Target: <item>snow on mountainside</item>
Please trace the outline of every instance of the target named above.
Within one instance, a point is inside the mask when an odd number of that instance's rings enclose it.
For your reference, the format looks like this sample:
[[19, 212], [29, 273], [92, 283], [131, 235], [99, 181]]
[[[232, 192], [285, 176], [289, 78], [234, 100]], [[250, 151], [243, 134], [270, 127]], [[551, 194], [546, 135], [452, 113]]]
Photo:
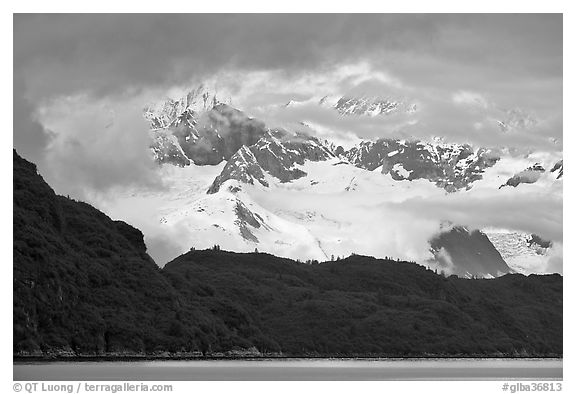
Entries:
[[342, 115], [347, 116], [353, 115], [360, 116], [373, 116], [390, 115], [396, 113], [405, 113], [412, 114], [418, 111], [417, 103], [409, 103], [403, 100], [389, 97], [363, 96], [354, 96], [346, 95], [342, 96], [332, 95], [326, 95], [320, 98], [314, 97], [304, 101], [290, 100], [284, 107], [295, 107], [302, 104], [311, 102], [323, 107], [334, 109]]
[[[370, 116], [387, 115], [398, 112], [413, 113], [417, 111], [417, 107], [416, 104], [407, 104], [401, 101], [387, 98], [373, 97], [356, 97], [342, 96], [333, 106], [341, 115], [366, 115]], [[322, 104], [327, 102], [327, 96], [319, 102]]]
[[[514, 265], [498, 237], [486, 237], [481, 232], [453, 229], [431, 241], [428, 235], [438, 230], [437, 223], [421, 221], [422, 234], [414, 230], [412, 220], [396, 208], [397, 204], [412, 198], [441, 198], [448, 193], [470, 193], [477, 189], [495, 191], [528, 169], [541, 175], [515, 184], [519, 192], [532, 192], [561, 197], [563, 167], [560, 154], [516, 156], [504, 150], [476, 148], [469, 145], [450, 144], [438, 139], [429, 142], [392, 139], [364, 141], [347, 150], [330, 142], [313, 137], [314, 127], [274, 129], [221, 101], [204, 88], [199, 88], [179, 100], [171, 100], [145, 110], [145, 116], [150, 122], [151, 147], [159, 163], [171, 164], [166, 180], [172, 187], [145, 197], [125, 196], [126, 206], [145, 206], [156, 215], [164, 233], [185, 252], [189, 247], [206, 248], [218, 243], [224, 249], [243, 251], [259, 250], [281, 256], [324, 261], [331, 257], [360, 253], [378, 257], [393, 256], [448, 268], [447, 272], [467, 276], [495, 276], [511, 271], [506, 263]], [[335, 108], [344, 115], [385, 115], [400, 111], [414, 112], [417, 107], [394, 101], [324, 97], [319, 104]]]
[[[364, 116], [375, 117], [384, 115], [403, 114], [407, 114], [413, 116], [415, 121], [418, 119], [419, 107], [415, 100], [404, 98], [385, 96], [351, 95], [335, 95], [332, 94], [321, 97], [312, 97], [306, 100], [291, 100], [282, 107], [291, 108], [300, 106], [304, 104], [317, 104], [320, 106], [333, 109], [344, 116]], [[472, 105], [483, 111], [489, 120], [497, 125], [502, 132], [519, 131], [524, 131], [532, 128], [538, 124], [539, 120], [532, 114], [521, 108], [499, 108], [487, 103], [482, 100], [477, 100]]]
[[543, 178], [553, 178], [556, 180], [560, 180], [563, 175], [563, 160], [560, 160], [553, 163], [555, 164], [548, 163], [546, 169], [542, 164], [538, 162], [515, 174], [507, 180], [505, 184], [501, 185], [500, 188], [507, 187], [507, 186], [516, 187], [521, 184], [533, 184]]
[[548, 241], [543, 240], [535, 234], [530, 234], [514, 231], [498, 229], [486, 229], [485, 233], [510, 267], [517, 272], [525, 274], [547, 272], [549, 261], [558, 251], [557, 246]]
[[163, 101], [149, 105], [144, 108], [144, 117], [150, 122], [151, 128], [155, 129], [162, 128], [166, 128], [180, 123], [182, 119], [187, 119], [183, 116], [186, 114], [194, 114], [210, 110], [219, 103], [228, 104], [230, 100], [224, 101], [220, 101], [217, 97], [215, 93], [202, 84], [196, 88], [189, 91], [186, 95], [181, 98], [176, 100], [169, 98], [165, 101]]
[[[503, 150], [500, 154], [500, 159], [492, 166], [485, 169], [482, 178], [473, 183], [473, 188], [479, 188], [500, 189], [505, 190], [511, 188], [516, 189], [520, 192], [530, 192], [542, 194], [547, 194], [561, 198], [562, 192], [563, 179], [560, 173], [562, 170], [562, 152], [535, 152], [523, 155], [514, 155]], [[536, 177], [523, 177], [522, 174], [536, 172]], [[524, 180], [517, 183], [517, 180]]]
[[[285, 183], [279, 182], [266, 172], [263, 178], [268, 187], [258, 182], [252, 184], [235, 179], [226, 179], [214, 193], [208, 194], [197, 193], [180, 202], [180, 206], [165, 212], [161, 219], [162, 225], [168, 228], [179, 228], [189, 236], [178, 240], [184, 249], [191, 246], [199, 248], [209, 247], [216, 243], [225, 249], [248, 251], [258, 250], [282, 256], [292, 256], [301, 260], [314, 259], [322, 261], [329, 259], [332, 254], [342, 256], [357, 252], [382, 255], [382, 245], [394, 245], [390, 248], [400, 250], [402, 242], [391, 227], [383, 231], [373, 231], [377, 223], [385, 219], [385, 212], [378, 208], [382, 203], [398, 201], [410, 196], [438, 195], [444, 192], [428, 182], [420, 180], [401, 184], [387, 176], [358, 168], [337, 158], [331, 158], [321, 161], [306, 161], [301, 165], [294, 166], [308, 175]], [[416, 251], [408, 251], [406, 255], [415, 259], [419, 257]], [[389, 193], [397, 188], [399, 193]]]
[[252, 145], [268, 131], [264, 123], [249, 117], [240, 111], [218, 100], [215, 95], [200, 87], [179, 100], [169, 100], [153, 108], [147, 107], [144, 112], [146, 118], [151, 122], [151, 146], [157, 162], [185, 166], [191, 163], [199, 165], [214, 165], [230, 158], [242, 145]]
[[[535, 153], [521, 157], [504, 156], [495, 165], [487, 170], [482, 180], [475, 183], [474, 188], [479, 190], [486, 189], [514, 189], [514, 192], [534, 195], [546, 200], [562, 200], [563, 184], [562, 178], [559, 174], [563, 162], [557, 158], [561, 154]], [[562, 258], [562, 243], [557, 243], [550, 244], [545, 240], [538, 242], [533, 241], [540, 238], [538, 234], [531, 234], [503, 229], [487, 228], [483, 230], [510, 267], [517, 272], [526, 274], [550, 272], [549, 264], [555, 259]], [[530, 179], [530, 182], [519, 182], [513, 188], [510, 184], [512, 180], [519, 178], [518, 174], [524, 174], [527, 168], [535, 168], [543, 167], [544, 171], [536, 171], [538, 175], [536, 179]], [[508, 184], [507, 188], [502, 186]]]
[[265, 172], [271, 175], [281, 182], [287, 182], [304, 176], [307, 174], [295, 165], [303, 165], [306, 160], [315, 161], [325, 160], [334, 157], [332, 153], [315, 138], [303, 134], [293, 133], [281, 129], [270, 130], [252, 146], [248, 147], [244, 146], [230, 159], [222, 172], [215, 180], [208, 192], [212, 193], [217, 192], [223, 182], [229, 179], [235, 179], [247, 183], [253, 184], [255, 180], [265, 186], [269, 185], [264, 176]]
[[516, 187], [522, 183], [531, 184], [537, 182], [541, 175], [546, 170], [538, 163], [535, 164], [520, 172], [515, 174], [514, 176], [508, 179], [506, 183], [500, 186], [500, 188], [508, 186]]
[[368, 170], [373, 170], [378, 167], [382, 168], [381, 172], [385, 174], [390, 173], [394, 180], [403, 180], [426, 179], [449, 192], [453, 192], [460, 189], [468, 189], [472, 187], [473, 182], [481, 179], [485, 169], [494, 165], [499, 159], [498, 153], [491, 150], [481, 148], [475, 149], [468, 145], [438, 143], [434, 144], [418, 141], [412, 141], [385, 139], [381, 139], [377, 141], [366, 141], [348, 151], [344, 155], [351, 163]]
[[247, 251], [252, 251], [256, 249], [282, 256], [287, 256], [291, 255], [297, 258], [313, 258], [323, 260], [327, 258], [319, 247], [318, 242], [305, 226], [285, 219], [266, 209], [253, 201], [250, 195], [243, 190], [246, 186], [233, 180], [229, 180], [219, 192], [212, 194], [199, 196], [196, 200], [189, 202], [180, 209], [165, 215], [162, 220], [164, 226], [173, 226], [184, 229], [188, 235], [183, 241], [188, 247], [207, 248], [217, 244], [226, 250]]
[[[330, 259], [332, 255], [341, 256], [358, 253], [380, 256], [392, 255], [414, 260], [432, 267], [438, 261], [438, 270], [465, 276], [496, 276], [498, 272], [508, 272], [507, 267], [493, 266], [484, 261], [496, 252], [489, 242], [483, 241], [479, 235], [451, 241], [453, 234], [433, 244], [437, 249], [430, 255], [427, 237], [420, 238], [411, 221], [395, 208], [395, 204], [411, 198], [440, 196], [445, 192], [426, 180], [398, 181], [375, 171], [366, 171], [334, 157], [325, 161], [309, 162], [296, 166], [308, 175], [286, 183], [275, 182], [271, 175], [265, 174], [268, 188], [257, 182], [252, 185], [233, 179], [226, 180], [216, 193], [208, 194], [203, 193], [211, 178], [205, 174], [209, 166], [191, 166], [173, 171], [187, 171], [189, 176], [182, 176], [172, 190], [161, 193], [150, 199], [150, 209], [159, 210], [158, 218], [163, 234], [177, 233], [171, 239], [180, 245], [182, 251], [191, 247], [206, 248], [218, 243], [224, 249], [243, 251], [257, 250], [281, 256], [291, 256], [304, 260], [312, 259], [323, 261]], [[190, 184], [191, 179], [203, 177], [203, 184]], [[473, 246], [474, 250], [467, 258], [462, 251]], [[471, 267], [471, 261], [478, 263], [482, 269]], [[430, 222], [428, 231], [434, 232], [435, 225]]]

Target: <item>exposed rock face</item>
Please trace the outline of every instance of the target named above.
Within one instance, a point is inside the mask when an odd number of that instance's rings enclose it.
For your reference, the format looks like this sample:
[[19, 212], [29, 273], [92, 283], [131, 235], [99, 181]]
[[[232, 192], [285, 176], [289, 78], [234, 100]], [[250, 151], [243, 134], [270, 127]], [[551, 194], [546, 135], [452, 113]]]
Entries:
[[228, 160], [244, 145], [248, 146], [253, 144], [265, 134], [267, 129], [263, 122], [248, 117], [242, 112], [224, 104], [219, 104], [209, 111], [202, 114], [193, 128], [187, 126], [187, 123], [177, 128], [174, 132], [185, 154], [197, 165], [212, 165], [217, 164], [224, 160]]
[[559, 160], [553, 167], [550, 171], [550, 172], [558, 174], [557, 175], [556, 179], [559, 179], [563, 177], [563, 160]]
[[264, 172], [250, 148], [243, 146], [228, 162], [220, 174], [216, 178], [208, 190], [208, 194], [216, 193], [224, 182], [229, 179], [234, 179], [247, 184], [255, 184], [255, 180], [264, 186], [270, 186], [265, 178]]
[[198, 165], [214, 165], [231, 158], [241, 146], [253, 144], [266, 133], [267, 129], [263, 122], [250, 118], [240, 111], [225, 103], [221, 102], [213, 95], [207, 91], [197, 90], [191, 92], [179, 101], [169, 100], [155, 109], [145, 108], [145, 118], [149, 120], [151, 127], [151, 147], [158, 163], [168, 163], [180, 166], [185, 166], [191, 163]]
[[508, 186], [516, 187], [522, 183], [531, 184], [536, 182], [545, 171], [545, 170], [538, 162], [532, 166], [516, 174], [512, 178], [508, 179], [506, 183], [500, 186], [500, 188]]
[[235, 179], [244, 183], [253, 184], [257, 181], [264, 186], [269, 186], [265, 173], [276, 178], [281, 182], [287, 182], [305, 176], [305, 172], [295, 166], [299, 164], [304, 164], [305, 160], [316, 161], [325, 160], [334, 156], [317, 138], [298, 133], [294, 134], [281, 129], [270, 130], [254, 144], [248, 147], [244, 146], [235, 154], [230, 159], [220, 175], [216, 178], [207, 193], [215, 193], [226, 180]]
[[333, 107], [342, 115], [365, 115], [372, 116], [387, 115], [399, 112], [403, 112], [412, 113], [416, 111], [416, 104], [407, 104], [401, 101], [391, 99], [376, 97], [350, 97], [344, 96], [339, 99]]
[[[497, 153], [486, 149], [475, 149], [468, 145], [463, 145], [384, 139], [375, 142], [365, 141], [347, 151], [328, 142], [323, 143], [316, 139], [300, 133], [291, 133], [284, 130], [271, 130], [261, 121], [248, 117], [242, 112], [221, 101], [212, 93], [201, 86], [180, 100], [168, 100], [164, 104], [147, 108], [144, 115], [151, 123], [152, 146], [157, 162], [185, 166], [192, 163], [199, 165], [215, 165], [224, 160], [228, 161], [226, 168], [210, 188], [210, 192], [215, 192], [226, 179], [237, 179], [243, 182], [252, 183], [256, 180], [267, 187], [267, 182], [263, 175], [267, 173], [283, 182], [305, 176], [305, 172], [293, 166], [307, 160], [318, 161], [334, 155], [345, 158], [357, 166], [371, 171], [381, 166], [382, 172], [397, 180], [427, 179], [450, 192], [470, 188], [473, 182], [480, 179], [485, 169], [494, 165], [499, 158]], [[344, 115], [387, 115], [399, 112], [412, 113], [416, 111], [416, 105], [394, 99], [375, 97], [345, 97], [324, 96], [318, 104], [333, 108]], [[246, 150], [240, 151], [243, 146], [251, 150], [251, 155]], [[291, 101], [287, 106], [299, 104]]]
[[553, 242], [545, 240], [539, 236], [535, 234], [530, 234], [528, 238], [527, 239], [527, 243], [529, 247], [532, 247], [538, 249], [546, 249], [551, 247]]
[[396, 180], [402, 180], [427, 179], [449, 192], [453, 192], [463, 188], [468, 189], [474, 181], [481, 179], [485, 169], [494, 165], [499, 159], [498, 155], [487, 149], [474, 149], [468, 145], [446, 144], [434, 144], [417, 141], [407, 141], [388, 139], [381, 139], [375, 142], [366, 141], [344, 153], [345, 157], [352, 163], [359, 167], [372, 171], [381, 166], [382, 173], [389, 174]]
[[[184, 167], [193, 163], [197, 165], [214, 165], [224, 161], [232, 162], [210, 189], [213, 193], [225, 179], [238, 179], [252, 184], [256, 178], [262, 184], [268, 183], [261, 174], [268, 173], [284, 182], [304, 176], [303, 171], [292, 167], [303, 157], [310, 160], [321, 160], [325, 152], [314, 152], [318, 147], [308, 144], [312, 149], [304, 154], [291, 155], [288, 144], [297, 145], [296, 150], [302, 150], [302, 144], [280, 138], [280, 144], [273, 140], [276, 133], [289, 134], [278, 130], [270, 130], [263, 122], [249, 117], [230, 105], [231, 100], [222, 100], [212, 91], [201, 85], [177, 101], [170, 99], [162, 103], [145, 108], [144, 116], [150, 122], [152, 139], [151, 146], [157, 161]], [[482, 178], [485, 169], [493, 166], [500, 159], [500, 153], [493, 150], [464, 145], [388, 139], [381, 139], [376, 141], [364, 141], [348, 151], [329, 142], [321, 143], [331, 155], [345, 158], [357, 166], [372, 171], [380, 166], [383, 174], [389, 174], [395, 180], [427, 179], [449, 192], [470, 188], [474, 182]], [[345, 116], [378, 116], [402, 113], [417, 114], [417, 105], [404, 99], [370, 96], [325, 96], [317, 100], [319, 105], [332, 108]], [[503, 131], [529, 128], [538, 122], [519, 108], [504, 111], [498, 123]], [[535, 166], [512, 177], [504, 186], [516, 186], [521, 183], [534, 183], [543, 171]], [[550, 171], [557, 174], [557, 180], [563, 176], [563, 164], [560, 160]], [[238, 152], [244, 146], [250, 149], [256, 160], [252, 160], [246, 152]], [[285, 107], [296, 106], [303, 103], [291, 100]], [[244, 169], [237, 169], [232, 167], [243, 164]], [[250, 175], [246, 171], [249, 167], [255, 173]]]
[[455, 227], [449, 231], [441, 233], [431, 241], [431, 250], [435, 256], [436, 260], [441, 267], [445, 267], [446, 272], [460, 276], [468, 277], [479, 276], [479, 277], [490, 276], [497, 277], [512, 271], [486, 235], [478, 230], [470, 232], [465, 227]]
[[191, 164], [191, 160], [186, 155], [179, 144], [178, 139], [167, 129], [159, 129], [150, 132], [151, 136], [151, 143], [150, 147], [152, 150], [156, 161], [160, 163], [169, 163], [180, 167], [184, 167]]
[[264, 222], [263, 218], [256, 213], [251, 212], [241, 200], [237, 200], [236, 204], [235, 209], [236, 218], [235, 223], [238, 227], [240, 231], [241, 236], [245, 239], [252, 242], [257, 243], [259, 242], [258, 238], [254, 235], [250, 229], [250, 227], [257, 229], [263, 227], [268, 228], [267, 224]]
[[199, 86], [191, 90], [183, 97], [177, 100], [169, 99], [165, 101], [150, 105], [144, 108], [144, 116], [150, 123], [152, 129], [168, 128], [169, 126], [177, 124], [182, 120], [185, 113], [192, 114], [210, 110], [219, 103], [229, 103], [229, 100], [225, 101], [221, 101], [210, 89], [203, 85]]
[[370, 96], [362, 95], [358, 96], [344, 95], [326, 95], [321, 98], [313, 97], [305, 101], [291, 100], [283, 106], [286, 108], [296, 107], [308, 103], [316, 103], [321, 107], [333, 109], [343, 116], [371, 116], [371, 117], [401, 113], [414, 114], [417, 110], [417, 105], [398, 98], [378, 96]]

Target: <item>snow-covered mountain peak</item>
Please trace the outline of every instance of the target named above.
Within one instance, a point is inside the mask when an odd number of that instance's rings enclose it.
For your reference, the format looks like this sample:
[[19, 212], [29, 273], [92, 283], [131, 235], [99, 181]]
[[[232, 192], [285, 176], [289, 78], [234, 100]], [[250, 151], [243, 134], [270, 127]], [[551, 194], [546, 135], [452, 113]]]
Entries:
[[334, 107], [341, 115], [364, 115], [369, 116], [390, 115], [390, 114], [402, 112], [411, 114], [417, 111], [417, 107], [416, 104], [410, 104], [394, 98], [371, 96], [362, 96], [358, 97], [350, 96], [342, 96], [336, 103]]
[[218, 97], [215, 89], [211, 89], [206, 84], [202, 84], [194, 88], [191, 88], [187, 93], [178, 99], [168, 98], [166, 100], [151, 104], [144, 108], [144, 116], [150, 123], [152, 128], [165, 128], [176, 122], [185, 115], [192, 116], [196, 114], [210, 110], [219, 104], [229, 104], [232, 100], [229, 98], [224, 100]]
[[283, 106], [287, 108], [293, 108], [304, 104], [311, 103], [316, 104], [322, 107], [333, 109], [345, 116], [353, 115], [372, 116], [389, 115], [395, 113], [403, 113], [412, 114], [417, 112], [418, 108], [417, 104], [408, 102], [402, 99], [383, 96], [355, 95], [337, 95], [331, 94], [320, 97], [313, 97], [304, 101], [290, 100]]
[[375, 141], [363, 141], [356, 147], [345, 152], [345, 157], [356, 166], [372, 171], [378, 169], [385, 174], [390, 173], [394, 180], [405, 180], [426, 179], [449, 192], [471, 188], [473, 183], [481, 178], [485, 169], [494, 165], [499, 159], [498, 155], [488, 149], [475, 149], [469, 145], [464, 145], [443, 142], [439, 143], [432, 143], [415, 140], [381, 139]]
[[[439, 199], [451, 193], [481, 193], [489, 189], [501, 194], [539, 192], [561, 193], [563, 168], [561, 153], [548, 157], [537, 152], [525, 157], [519, 151], [487, 149], [449, 142], [440, 136], [422, 140], [410, 137], [369, 140], [355, 139], [345, 148], [332, 141], [315, 137], [332, 135], [306, 119], [275, 128], [221, 101], [204, 88], [198, 87], [178, 100], [168, 100], [144, 112], [151, 123], [152, 146], [158, 162], [180, 166], [172, 171], [211, 175], [194, 184], [193, 197], [184, 186], [189, 180], [180, 179], [183, 198], [178, 200], [179, 206], [161, 218], [166, 227], [184, 225], [190, 229], [186, 242], [203, 245], [210, 240], [232, 250], [253, 250], [257, 243], [259, 250], [300, 258], [320, 258], [335, 253], [339, 255], [360, 252], [374, 255], [406, 253], [405, 257], [421, 262], [431, 258], [443, 258], [445, 262], [472, 261], [457, 250], [461, 244], [478, 243], [469, 253], [490, 257], [497, 254], [488, 251], [491, 241], [480, 234], [468, 234], [464, 228], [441, 240], [451, 243], [452, 250], [442, 243], [429, 255], [425, 239], [413, 250], [398, 249], [390, 240], [406, 236], [412, 230], [404, 228], [404, 220], [396, 221], [387, 234], [379, 236], [380, 224], [396, 214], [392, 206], [408, 199], [428, 197]], [[415, 111], [416, 107], [400, 100], [372, 97], [324, 96], [301, 101], [290, 101], [284, 106], [321, 105], [350, 118], [340, 120], [347, 123], [355, 116], [384, 116], [396, 113]], [[504, 268], [485, 272], [493, 276], [507, 272]], [[504, 183], [514, 183], [519, 179], [518, 185], [497, 190]], [[466, 274], [474, 275], [484, 273], [466, 268]]]
[[294, 133], [281, 129], [270, 129], [255, 143], [249, 146], [245, 145], [232, 156], [220, 174], [209, 188], [208, 193], [214, 193], [218, 191], [223, 183], [231, 178], [244, 183], [252, 184], [256, 181], [265, 187], [269, 186], [269, 178], [279, 182], [288, 182], [306, 176], [306, 172], [297, 167], [308, 161], [321, 161], [335, 156], [332, 152], [316, 138], [302, 133]]
[[214, 165], [229, 159], [244, 145], [249, 146], [255, 143], [268, 130], [264, 123], [249, 116], [218, 99], [211, 91], [202, 86], [195, 89], [179, 100], [169, 100], [155, 108], [148, 107], [145, 111], [145, 116], [151, 123], [151, 146], [159, 163], [167, 163], [185, 166], [192, 162], [198, 165]]

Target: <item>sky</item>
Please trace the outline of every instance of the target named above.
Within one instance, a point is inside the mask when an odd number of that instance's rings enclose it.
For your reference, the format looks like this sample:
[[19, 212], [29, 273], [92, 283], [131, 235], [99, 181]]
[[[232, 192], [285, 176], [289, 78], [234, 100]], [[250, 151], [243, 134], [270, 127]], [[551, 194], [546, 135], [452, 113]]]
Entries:
[[[534, 150], [553, 152], [563, 151], [562, 124], [562, 14], [259, 14], [216, 14], [14, 15], [14, 147], [24, 157], [38, 164], [40, 172], [58, 193], [94, 202], [112, 199], [116, 190], [129, 187], [154, 190], [165, 187], [163, 178], [151, 159], [142, 107], [171, 95], [174, 99], [200, 83], [207, 83], [239, 108], [273, 126], [305, 120], [313, 125], [318, 135], [349, 146], [361, 139], [410, 136], [415, 138], [444, 137], [447, 141], [471, 143], [476, 146], [507, 146], [517, 148], [521, 154]], [[418, 105], [417, 122], [406, 114], [391, 118], [345, 118], [316, 104], [318, 97], [347, 94], [390, 97]], [[532, 126], [501, 132], [495, 120], [508, 120], [514, 113], [533, 120]], [[297, 107], [282, 108], [290, 99], [302, 102]]]

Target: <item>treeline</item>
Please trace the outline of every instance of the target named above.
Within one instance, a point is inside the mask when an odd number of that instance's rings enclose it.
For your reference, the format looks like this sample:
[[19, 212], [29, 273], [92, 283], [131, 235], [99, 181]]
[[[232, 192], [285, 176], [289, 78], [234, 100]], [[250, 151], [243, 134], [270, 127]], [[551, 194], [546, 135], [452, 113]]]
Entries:
[[535, 276], [510, 275], [492, 280], [475, 280], [441, 276], [426, 268], [413, 263], [382, 260], [356, 255], [338, 261], [308, 265], [262, 253], [256, 254], [204, 251], [192, 251], [167, 264], [162, 270], [191, 305], [208, 307], [225, 325], [245, 338], [256, 331], [267, 341], [244, 343], [266, 351], [278, 351], [292, 355], [351, 355], [395, 356], [450, 355], [558, 355], [562, 353], [562, 279], [559, 275]]

